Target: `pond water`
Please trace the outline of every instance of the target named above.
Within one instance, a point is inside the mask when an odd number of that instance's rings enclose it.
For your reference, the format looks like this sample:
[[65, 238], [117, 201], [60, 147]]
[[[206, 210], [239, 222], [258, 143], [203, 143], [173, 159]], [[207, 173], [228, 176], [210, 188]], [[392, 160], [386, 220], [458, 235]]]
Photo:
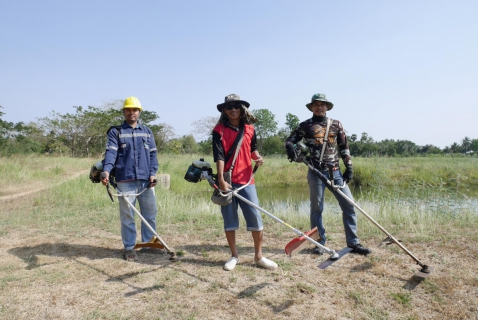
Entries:
[[[387, 188], [379, 190], [369, 187], [362, 187], [356, 188], [349, 186], [354, 197], [357, 201], [361, 199], [368, 199], [372, 195], [377, 196], [377, 194], [395, 194], [400, 197], [413, 196], [424, 197], [435, 194], [437, 196], [444, 193], [453, 194], [460, 198], [465, 198], [478, 199], [478, 186], [457, 189], [455, 188], [449, 188], [437, 190], [435, 189], [413, 188], [399, 189]], [[260, 185], [256, 184], [258, 195], [261, 200], [268, 201], [283, 201], [290, 200], [295, 202], [308, 201], [309, 199], [309, 190], [307, 185], [296, 187], [261, 187]], [[330, 195], [330, 191], [325, 193]]]
[[[459, 209], [467, 209], [472, 211], [478, 213], [478, 186], [457, 188], [439, 188], [423, 186], [412, 186], [407, 188], [384, 188], [380, 190], [376, 188], [351, 188], [354, 200], [361, 207], [361, 203], [376, 202], [392, 202], [396, 204], [406, 204], [432, 210], [438, 210], [446, 207], [446, 211], [451, 211]], [[273, 204], [275, 208], [285, 207], [293, 205], [301, 212], [309, 213], [309, 192], [308, 187], [305, 183], [302, 187], [263, 187], [257, 185], [258, 196], [261, 204], [268, 205]], [[337, 202], [331, 192], [326, 191], [326, 205], [335, 211], [339, 210]]]
[[[464, 210], [478, 214], [478, 186], [469, 186], [458, 188], [447, 188], [431, 186], [417, 185], [404, 188], [391, 188], [387, 187], [381, 188], [351, 188], [355, 203], [364, 208], [368, 206], [376, 206], [380, 207], [385, 204], [394, 207], [409, 207], [430, 212], [445, 213], [456, 213]], [[256, 186], [261, 207], [273, 213], [279, 213], [293, 209], [293, 211], [308, 215], [310, 206], [308, 186], [305, 181], [304, 185], [292, 187], [262, 187], [259, 183]], [[326, 210], [332, 212], [339, 214], [341, 211], [337, 202], [331, 192], [327, 190], [325, 196], [326, 206]], [[211, 195], [211, 190], [196, 193], [197, 196], [206, 199], [210, 199]]]

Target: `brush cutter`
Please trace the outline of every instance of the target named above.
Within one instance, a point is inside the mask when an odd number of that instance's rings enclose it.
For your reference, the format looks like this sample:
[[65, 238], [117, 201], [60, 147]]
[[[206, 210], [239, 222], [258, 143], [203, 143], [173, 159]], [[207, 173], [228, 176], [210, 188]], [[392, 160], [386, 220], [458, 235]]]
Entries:
[[296, 149], [297, 157], [296, 162], [302, 162], [308, 166], [319, 178], [327, 184], [335, 191], [339, 194], [347, 201], [351, 204], [384, 233], [388, 236], [384, 241], [389, 243], [392, 242], [399, 246], [404, 252], [408, 255], [422, 268], [416, 275], [417, 277], [424, 278], [428, 277], [430, 275], [434, 268], [430, 266], [424, 264], [417, 258], [404, 246], [395, 238], [362, 209], [353, 201], [339, 189], [345, 188], [345, 181], [343, 186], [337, 186], [334, 184], [333, 173], [333, 164], [327, 164], [329, 171], [330, 176], [330, 180], [320, 171], [315, 168], [308, 157], [306, 156], [306, 152], [304, 152], [307, 148], [303, 143], [299, 143]]
[[209, 163], [205, 161], [202, 158], [198, 161], [194, 161], [186, 173], [185, 178], [187, 181], [196, 183], [202, 180], [207, 180], [212, 187], [225, 197], [230, 193], [235, 197], [250, 205], [281, 224], [287, 227], [300, 236], [305, 238], [310, 242], [324, 250], [324, 252], [330, 254], [329, 260], [335, 260], [339, 258], [339, 255], [334, 251], [317, 242], [306, 234], [298, 230], [277, 217], [268, 212], [242, 196], [238, 192], [249, 185], [252, 180], [253, 175], [256, 171], [258, 167], [254, 167], [250, 180], [246, 185], [230, 190], [225, 191], [218, 188], [218, 184], [213, 178], [212, 169]]
[[[159, 235], [151, 226], [137, 209], [131, 202], [127, 197], [138, 197], [150, 187], [151, 181], [147, 187], [140, 192], [136, 194], [126, 193], [122, 193], [121, 191], [114, 182], [110, 181], [110, 183], [119, 193], [116, 194], [112, 193], [109, 187], [109, 183], [106, 187], [109, 196], [113, 203], [114, 201], [114, 197], [120, 197], [125, 200], [128, 205], [140, 218], [146, 227], [154, 234], [149, 242], [144, 242], [136, 243], [134, 249], [147, 247], [150, 248], [165, 249], [170, 256], [169, 260], [174, 261], [178, 261], [176, 254], [166, 243]], [[102, 177], [103, 179], [103, 172]], [[153, 181], [156, 182], [156, 180]]]
[[[307, 239], [303, 236], [300, 236], [295, 238], [288, 243], [285, 248], [285, 253], [291, 257], [302, 250], [308, 243]], [[316, 241], [321, 239], [320, 235], [318, 232], [317, 227], [315, 227], [311, 230], [306, 232], [303, 233]]]

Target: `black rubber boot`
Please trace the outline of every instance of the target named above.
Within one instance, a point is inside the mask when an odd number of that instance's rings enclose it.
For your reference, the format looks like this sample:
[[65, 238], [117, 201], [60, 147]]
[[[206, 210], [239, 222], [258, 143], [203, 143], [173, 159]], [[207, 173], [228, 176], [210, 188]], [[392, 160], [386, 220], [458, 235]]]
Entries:
[[316, 247], [313, 249], [313, 254], [322, 255], [324, 254], [324, 250], [322, 248]]
[[365, 256], [373, 252], [369, 249], [364, 247], [360, 244], [356, 244], [358, 245], [347, 246], [352, 249], [351, 253], [357, 253], [355, 254], [365, 255]]

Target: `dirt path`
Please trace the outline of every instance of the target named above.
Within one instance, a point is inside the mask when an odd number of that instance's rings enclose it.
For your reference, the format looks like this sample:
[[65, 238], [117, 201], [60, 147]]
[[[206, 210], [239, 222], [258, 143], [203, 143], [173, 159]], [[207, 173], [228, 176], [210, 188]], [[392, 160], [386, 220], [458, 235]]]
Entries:
[[0, 196], [0, 201], [10, 200], [14, 199], [28, 195], [39, 192], [46, 189], [53, 187], [65, 182], [66, 181], [74, 179], [84, 174], [88, 173], [89, 169], [81, 171], [68, 176], [66, 179], [59, 181], [55, 183], [44, 185], [29, 190], [16, 193], [4, 196]]

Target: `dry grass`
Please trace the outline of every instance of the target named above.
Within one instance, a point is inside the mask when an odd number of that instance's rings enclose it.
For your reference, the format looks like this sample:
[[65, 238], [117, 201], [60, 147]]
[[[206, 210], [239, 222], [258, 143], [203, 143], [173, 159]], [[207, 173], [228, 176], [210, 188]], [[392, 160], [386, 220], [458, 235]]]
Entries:
[[[93, 161], [83, 158], [76, 158], [49, 156], [45, 156], [34, 154], [29, 155], [14, 155], [7, 157], [0, 157], [0, 175], [3, 179], [0, 179], [0, 200], [13, 196], [25, 195], [34, 192], [36, 192], [47, 186], [51, 187], [68, 179], [78, 176], [78, 173], [85, 174], [89, 171]], [[83, 167], [79, 173], [78, 169], [79, 165]]]
[[[1, 319], [289, 319], [478, 319], [478, 257], [476, 223], [465, 224], [451, 220], [438, 232], [423, 236], [424, 230], [401, 228], [395, 236], [403, 240], [407, 248], [421, 260], [435, 268], [431, 276], [422, 282], [412, 275], [420, 269], [413, 260], [395, 246], [378, 246], [383, 237], [369, 232], [363, 240], [374, 252], [368, 258], [349, 254], [323, 271], [317, 267], [327, 256], [316, 257], [305, 251], [291, 258], [284, 255], [284, 247], [295, 235], [286, 228], [264, 217], [265, 229], [264, 254], [278, 263], [280, 268], [271, 272], [254, 266], [252, 240], [242, 221], [238, 237], [240, 264], [230, 273], [221, 268], [230, 255], [220, 226], [222, 220], [217, 207], [208, 215], [212, 208], [191, 198], [190, 203], [179, 204], [185, 211], [197, 209], [197, 219], [208, 220], [208, 223], [189, 220], [183, 212], [169, 212], [167, 206], [162, 206], [158, 218], [160, 233], [168, 244], [183, 255], [177, 263], [170, 262], [164, 255], [139, 254], [139, 263], [126, 262], [121, 257], [122, 249], [116, 205], [111, 204], [100, 186], [93, 188], [87, 178], [75, 179], [76, 193], [85, 192], [81, 198], [73, 198], [67, 189], [61, 186], [16, 198], [9, 198], [0, 202], [0, 315]], [[327, 221], [330, 230], [328, 246], [336, 250], [345, 246], [340, 224]], [[158, 194], [159, 204], [183, 198], [165, 198], [171, 191]], [[370, 223], [359, 215], [360, 225]]]
[[[121, 241], [119, 232], [108, 232], [91, 225], [75, 232], [61, 233], [50, 230], [36, 229], [31, 226], [8, 231], [0, 240], [0, 318], [5, 319], [263, 319], [470, 319], [478, 317], [478, 279], [476, 273], [478, 253], [474, 228], [446, 231], [453, 236], [445, 238], [438, 235], [431, 242], [407, 244], [407, 248], [436, 269], [424, 282], [412, 277], [419, 268], [411, 259], [393, 246], [376, 247], [374, 238], [367, 241], [375, 252], [367, 258], [349, 254], [323, 271], [316, 266], [327, 257], [316, 257], [304, 252], [290, 259], [283, 254], [283, 247], [294, 235], [272, 229], [265, 234], [265, 255], [279, 263], [279, 269], [270, 272], [253, 266], [252, 241], [249, 234], [242, 229], [238, 234], [241, 260], [234, 272], [224, 272], [221, 267], [229, 255], [224, 237], [180, 233], [172, 225], [163, 235], [168, 244], [184, 254], [178, 263], [169, 262], [165, 256], [141, 255], [139, 263], [129, 263], [121, 259]], [[4, 203], [2, 215], [10, 207], [34, 206], [34, 199], [23, 199], [14, 203]], [[328, 246], [338, 249], [343, 245], [342, 234], [332, 234]]]

